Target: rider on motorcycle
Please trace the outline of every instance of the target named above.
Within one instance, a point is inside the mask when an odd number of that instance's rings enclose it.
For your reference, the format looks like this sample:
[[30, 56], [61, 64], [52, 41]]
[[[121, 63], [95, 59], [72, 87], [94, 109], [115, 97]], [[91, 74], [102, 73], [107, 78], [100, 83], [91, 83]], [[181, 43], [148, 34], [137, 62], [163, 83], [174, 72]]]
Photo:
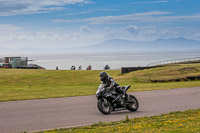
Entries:
[[123, 105], [122, 94], [124, 95], [125, 93], [126, 92], [122, 89], [123, 88], [118, 85], [120, 84], [117, 84], [111, 76], [107, 76], [109, 75], [105, 72], [101, 72], [99, 75], [101, 82], [101, 84], [105, 84], [105, 88], [106, 87], [111, 90], [115, 92], [116, 92], [119, 97], [119, 98], [115, 100], [119, 101], [117, 102]]

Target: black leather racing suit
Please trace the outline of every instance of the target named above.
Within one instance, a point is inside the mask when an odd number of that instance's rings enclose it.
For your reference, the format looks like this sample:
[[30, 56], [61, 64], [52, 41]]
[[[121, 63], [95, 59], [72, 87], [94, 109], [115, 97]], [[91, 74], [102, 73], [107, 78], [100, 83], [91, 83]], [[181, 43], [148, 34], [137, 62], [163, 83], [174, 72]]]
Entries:
[[[104, 81], [101, 81], [102, 84], [105, 84], [105, 88], [106, 87], [114, 91], [115, 92], [121, 97], [121, 94], [124, 94], [124, 90], [121, 90], [123, 89], [119, 86], [120, 85], [116, 83], [112, 77], [108, 76]], [[120, 98], [118, 102], [122, 103], [120, 102], [122, 102], [122, 98]]]

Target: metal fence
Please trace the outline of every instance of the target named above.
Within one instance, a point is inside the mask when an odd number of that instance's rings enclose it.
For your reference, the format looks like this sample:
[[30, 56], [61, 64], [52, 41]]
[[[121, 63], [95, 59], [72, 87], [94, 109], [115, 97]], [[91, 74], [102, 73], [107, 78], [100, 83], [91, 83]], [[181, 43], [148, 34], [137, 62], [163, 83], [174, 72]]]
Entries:
[[193, 58], [187, 58], [177, 59], [162, 61], [155, 62], [153, 63], [147, 64], [147, 67], [156, 66], [160, 66], [168, 64], [172, 64], [177, 63], [185, 62], [189, 61], [187, 62], [192, 61], [190, 62], [200, 61], [200, 57], [197, 57]]

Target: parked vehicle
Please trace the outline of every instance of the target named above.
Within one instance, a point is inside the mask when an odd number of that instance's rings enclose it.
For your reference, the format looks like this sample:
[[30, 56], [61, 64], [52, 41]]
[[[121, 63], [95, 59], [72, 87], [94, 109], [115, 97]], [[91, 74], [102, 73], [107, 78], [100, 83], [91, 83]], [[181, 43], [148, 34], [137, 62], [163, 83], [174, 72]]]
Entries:
[[2, 63], [1, 65], [0, 63], [0, 68], [12, 68], [12, 65], [7, 63]]
[[123, 104], [117, 102], [118, 100], [116, 99], [120, 98], [118, 94], [116, 92], [109, 89], [105, 87], [105, 84], [100, 84], [96, 93], [97, 101], [98, 99], [97, 106], [98, 108], [101, 113], [105, 114], [109, 114], [113, 111], [117, 111], [129, 109], [127, 110], [132, 111], [137, 111], [139, 107], [139, 103], [136, 97], [132, 95], [128, 94], [127, 95], [127, 90], [132, 86], [128, 85], [130, 86], [124, 86], [123, 88], [125, 92], [125, 95], [122, 96], [123, 102]]

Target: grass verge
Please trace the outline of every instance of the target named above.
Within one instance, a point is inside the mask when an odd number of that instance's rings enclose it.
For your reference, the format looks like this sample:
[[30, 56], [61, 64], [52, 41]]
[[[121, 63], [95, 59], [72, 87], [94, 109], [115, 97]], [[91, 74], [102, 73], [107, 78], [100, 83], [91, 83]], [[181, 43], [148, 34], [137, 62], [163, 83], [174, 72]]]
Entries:
[[126, 119], [118, 122], [102, 123], [104, 122], [97, 123], [90, 126], [73, 128], [67, 129], [57, 129], [49, 131], [41, 132], [40, 133], [91, 133], [130, 133], [128, 132], [142, 133], [146, 132], [151, 133], [156, 133], [160, 132], [165, 133], [184, 133], [182, 132], [195, 133], [200, 132], [200, 109], [196, 109], [198, 110], [189, 110], [181, 112], [180, 111], [176, 112], [172, 112], [168, 114], [164, 114], [156, 116], [149, 117], [135, 118], [129, 119], [126, 115]]
[[[84, 70], [82, 71], [60, 70], [31, 70], [9, 69], [0, 69], [0, 102], [5, 101], [23, 100], [32, 99], [51, 98], [60, 97], [77, 96], [90, 95], [94, 95], [100, 82], [98, 76], [101, 71], [97, 70], [88, 71]], [[200, 87], [200, 80], [183, 80], [189, 76], [200, 76], [200, 63], [196, 64], [182, 64], [173, 66], [169, 66], [151, 69], [139, 71], [137, 71], [122, 75], [121, 74], [120, 70], [113, 70], [107, 71], [115, 80], [118, 83], [122, 86], [129, 85], [133, 87], [128, 91], [145, 91], [149, 90], [172, 89], [177, 88]], [[153, 83], [154, 80], [159, 81], [159, 80], [163, 82]], [[175, 81], [180, 78], [179, 82]]]

